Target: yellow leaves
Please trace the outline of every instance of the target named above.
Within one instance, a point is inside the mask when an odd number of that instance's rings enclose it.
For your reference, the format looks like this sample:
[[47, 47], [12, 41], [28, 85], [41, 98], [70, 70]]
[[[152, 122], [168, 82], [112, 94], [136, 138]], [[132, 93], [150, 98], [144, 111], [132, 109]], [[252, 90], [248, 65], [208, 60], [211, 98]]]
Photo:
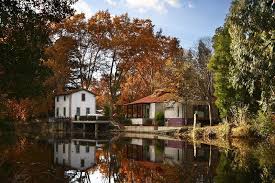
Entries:
[[166, 67], [171, 67], [173, 64], [173, 60], [170, 58], [168, 58], [165, 63]]

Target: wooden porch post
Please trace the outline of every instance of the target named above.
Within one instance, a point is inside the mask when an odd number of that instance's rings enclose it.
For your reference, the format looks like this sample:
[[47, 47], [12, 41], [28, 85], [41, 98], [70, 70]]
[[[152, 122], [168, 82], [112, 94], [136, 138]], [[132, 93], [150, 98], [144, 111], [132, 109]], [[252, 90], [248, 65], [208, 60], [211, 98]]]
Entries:
[[139, 104], [137, 104], [136, 109], [137, 118], [139, 118]]
[[143, 113], [144, 107], [142, 103], [141, 105], [141, 118], [144, 118]]
[[128, 104], [126, 107], [126, 118], [128, 118]]

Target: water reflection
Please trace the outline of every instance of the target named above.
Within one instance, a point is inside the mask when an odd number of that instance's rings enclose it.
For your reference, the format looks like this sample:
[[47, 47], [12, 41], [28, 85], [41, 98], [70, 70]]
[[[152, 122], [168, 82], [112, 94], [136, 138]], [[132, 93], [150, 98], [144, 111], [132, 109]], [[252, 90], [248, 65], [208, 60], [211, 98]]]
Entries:
[[249, 144], [239, 144], [239, 147], [234, 150], [227, 150], [203, 144], [191, 143], [185, 141], [169, 140], [161, 140], [154, 138], [123, 137], [119, 138], [105, 137], [98, 137], [91, 134], [56, 134], [51, 137], [43, 140], [34, 138], [24, 137], [16, 137], [15, 143], [10, 145], [0, 144], [0, 174], [1, 182], [69, 182], [128, 182], [147, 183], [164, 182], [172, 183], [181, 182], [200, 182], [204, 183], [219, 182], [272, 182], [275, 174], [274, 146], [266, 144], [259, 144], [257, 147]]
[[[170, 181], [178, 182], [184, 179], [193, 182], [213, 182], [217, 165], [219, 158], [219, 149], [201, 144], [192, 145], [183, 141], [165, 140], [134, 138], [121, 138], [117, 141], [103, 139], [85, 139], [55, 140], [53, 144], [54, 158], [54, 163], [66, 167], [65, 177], [70, 179], [70, 182], [121, 182], [172, 182]], [[184, 176], [189, 175], [188, 178]]]
[[92, 182], [90, 179], [90, 173], [96, 165], [97, 161], [96, 156], [96, 152], [100, 150], [104, 145], [104, 144], [109, 143], [109, 139], [105, 138], [99, 138], [92, 135], [91, 136], [84, 134], [76, 134], [68, 136], [60, 136], [54, 137], [53, 144], [54, 157], [53, 159], [54, 163], [65, 168], [64, 173], [65, 178], [68, 178], [70, 182]]
[[[113, 146], [113, 152], [121, 163], [119, 168], [127, 171], [119, 172], [121, 173], [120, 177], [123, 177], [125, 182], [188, 182], [212, 182], [215, 174], [213, 171], [217, 165], [219, 154], [218, 148], [210, 148], [210, 146], [204, 145], [193, 146], [183, 141], [179, 141], [150, 139], [124, 139], [124, 143], [119, 143]], [[210, 154], [214, 154], [215, 158], [211, 158]]]

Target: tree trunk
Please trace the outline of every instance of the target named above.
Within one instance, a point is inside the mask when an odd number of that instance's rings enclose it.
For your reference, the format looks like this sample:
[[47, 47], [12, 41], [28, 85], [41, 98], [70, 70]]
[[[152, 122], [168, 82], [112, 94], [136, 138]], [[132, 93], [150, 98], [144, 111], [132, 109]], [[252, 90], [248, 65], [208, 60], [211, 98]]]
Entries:
[[212, 124], [212, 110], [211, 103], [208, 103], [209, 117], [209, 121], [211, 127]]
[[193, 139], [195, 139], [195, 132], [196, 128], [197, 116], [197, 111], [196, 113], [195, 111], [194, 115], [193, 119], [194, 117], [193, 124]]
[[185, 103], [184, 112], [185, 124], [186, 126], [188, 122], [187, 119], [187, 99], [185, 99]]

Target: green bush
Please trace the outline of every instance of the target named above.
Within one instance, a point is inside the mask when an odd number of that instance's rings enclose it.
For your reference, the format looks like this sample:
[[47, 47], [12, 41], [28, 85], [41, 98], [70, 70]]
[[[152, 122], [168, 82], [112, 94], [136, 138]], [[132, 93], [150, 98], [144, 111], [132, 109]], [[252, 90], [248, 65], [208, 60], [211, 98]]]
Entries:
[[144, 126], [152, 126], [153, 124], [153, 120], [151, 119], [146, 119], [146, 122], [145, 120]]
[[233, 106], [232, 108], [231, 106], [231, 111], [232, 117], [231, 121], [234, 125], [239, 126], [241, 126], [249, 124], [251, 120], [250, 121], [250, 116], [248, 108], [248, 106], [239, 107]]
[[120, 123], [124, 125], [128, 126], [132, 124], [130, 119], [126, 118], [124, 118], [120, 120]]
[[273, 121], [272, 120], [272, 114], [269, 112], [267, 112], [259, 111], [257, 116], [253, 124], [253, 128], [258, 135], [264, 137], [266, 137], [273, 133], [275, 129], [275, 125]]
[[110, 117], [110, 111], [111, 113], [110, 107], [107, 103], [106, 105], [105, 103], [103, 111], [104, 112], [104, 116], [109, 117]]
[[155, 117], [155, 121], [156, 121], [158, 126], [164, 126], [165, 122], [164, 119], [165, 121], [164, 117], [164, 113], [162, 112], [157, 112]]
[[163, 155], [163, 154], [165, 150], [165, 145], [163, 141], [157, 140], [155, 144], [156, 150], [156, 154], [160, 156]]
[[218, 126], [219, 128], [218, 127], [219, 131], [219, 135], [224, 138], [227, 138], [230, 132], [230, 127], [229, 123], [225, 121], [225, 122], [219, 124]]

